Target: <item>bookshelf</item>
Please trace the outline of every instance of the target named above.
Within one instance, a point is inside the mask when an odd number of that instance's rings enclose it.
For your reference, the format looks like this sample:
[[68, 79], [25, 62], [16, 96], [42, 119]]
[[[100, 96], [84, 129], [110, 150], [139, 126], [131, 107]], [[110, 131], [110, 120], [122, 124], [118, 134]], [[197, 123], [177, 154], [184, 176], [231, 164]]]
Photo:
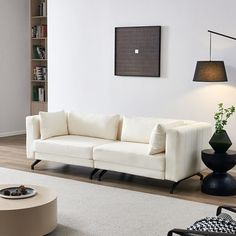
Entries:
[[31, 31], [30, 38], [31, 46], [30, 44], [31, 70], [30, 80], [31, 86], [31, 98], [30, 102], [31, 106], [31, 115], [35, 115], [39, 113], [39, 111], [47, 111], [48, 97], [48, 85], [47, 81], [48, 81], [47, 71], [48, 67], [47, 58], [47, 0], [30, 0], [30, 23]]

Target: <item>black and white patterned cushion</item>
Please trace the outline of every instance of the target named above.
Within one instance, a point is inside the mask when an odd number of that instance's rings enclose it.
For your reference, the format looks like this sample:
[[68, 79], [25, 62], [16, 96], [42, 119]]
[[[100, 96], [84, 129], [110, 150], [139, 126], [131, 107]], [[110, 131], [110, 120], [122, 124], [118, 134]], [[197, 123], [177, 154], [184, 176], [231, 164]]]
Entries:
[[225, 213], [221, 213], [218, 217], [207, 217], [196, 222], [191, 226], [187, 229], [190, 230], [203, 231], [214, 232], [223, 233], [236, 234], [236, 221], [233, 220], [231, 216]]

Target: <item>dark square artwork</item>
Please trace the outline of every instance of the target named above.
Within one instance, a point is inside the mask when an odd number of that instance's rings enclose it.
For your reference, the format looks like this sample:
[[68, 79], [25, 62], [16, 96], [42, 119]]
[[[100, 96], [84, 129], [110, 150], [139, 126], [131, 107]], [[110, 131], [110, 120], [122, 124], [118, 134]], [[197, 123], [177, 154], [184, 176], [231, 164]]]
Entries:
[[141, 76], [156, 77], [160, 77], [160, 60], [161, 38], [161, 26], [145, 26], [143, 27], [116, 27], [115, 30], [115, 75], [124, 76]]

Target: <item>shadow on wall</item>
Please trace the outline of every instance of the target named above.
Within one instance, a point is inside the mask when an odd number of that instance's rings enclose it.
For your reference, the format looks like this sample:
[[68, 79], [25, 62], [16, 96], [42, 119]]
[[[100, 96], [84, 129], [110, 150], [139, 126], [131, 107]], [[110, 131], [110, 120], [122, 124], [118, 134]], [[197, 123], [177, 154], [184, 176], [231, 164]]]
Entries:
[[236, 67], [228, 66], [227, 65], [226, 70], [228, 78], [228, 83], [231, 85], [236, 87]]
[[169, 52], [168, 54], [169, 48], [169, 27], [167, 26], [161, 26], [161, 69], [160, 73], [161, 73], [160, 77], [163, 78], [168, 78], [168, 64], [169, 58], [168, 59]]

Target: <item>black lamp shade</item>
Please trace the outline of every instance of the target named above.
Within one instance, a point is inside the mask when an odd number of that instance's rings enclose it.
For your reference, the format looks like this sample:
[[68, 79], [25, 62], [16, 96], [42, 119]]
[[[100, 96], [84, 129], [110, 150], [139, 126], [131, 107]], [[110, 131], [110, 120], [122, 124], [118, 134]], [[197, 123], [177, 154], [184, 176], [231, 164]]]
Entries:
[[193, 81], [200, 82], [225, 82], [227, 81], [227, 77], [225, 68], [224, 63], [223, 61], [198, 61], [196, 67], [194, 76]]

